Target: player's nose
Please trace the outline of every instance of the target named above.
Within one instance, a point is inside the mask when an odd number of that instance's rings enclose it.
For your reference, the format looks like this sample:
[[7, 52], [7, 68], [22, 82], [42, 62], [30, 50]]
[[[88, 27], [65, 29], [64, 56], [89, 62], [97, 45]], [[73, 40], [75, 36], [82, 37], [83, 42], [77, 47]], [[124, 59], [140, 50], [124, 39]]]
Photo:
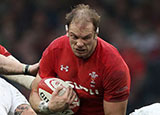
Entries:
[[82, 39], [78, 39], [77, 42], [77, 46], [79, 47], [83, 47], [84, 45], [83, 40]]

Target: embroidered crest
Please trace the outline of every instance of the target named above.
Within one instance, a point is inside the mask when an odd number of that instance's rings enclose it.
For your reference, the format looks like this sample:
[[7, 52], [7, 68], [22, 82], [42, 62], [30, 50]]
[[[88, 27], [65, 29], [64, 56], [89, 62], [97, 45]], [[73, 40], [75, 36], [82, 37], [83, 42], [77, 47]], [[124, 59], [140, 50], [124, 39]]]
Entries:
[[95, 87], [95, 81], [96, 77], [97, 77], [99, 76], [95, 73], [97, 72], [95, 72], [89, 73], [89, 76], [91, 76], [91, 82], [90, 83], [91, 87]]

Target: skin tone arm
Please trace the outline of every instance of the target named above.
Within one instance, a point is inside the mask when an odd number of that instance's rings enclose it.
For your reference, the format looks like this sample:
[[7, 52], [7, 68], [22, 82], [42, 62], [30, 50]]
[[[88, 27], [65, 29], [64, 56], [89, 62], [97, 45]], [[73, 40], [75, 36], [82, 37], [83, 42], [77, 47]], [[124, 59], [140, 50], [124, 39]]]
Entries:
[[108, 102], [104, 100], [104, 107], [105, 115], [126, 115], [126, 111], [128, 100], [127, 100], [120, 102]]
[[19, 84], [28, 89], [31, 90], [31, 86], [32, 82], [35, 78], [34, 76], [26, 75], [3, 75], [3, 77], [4, 77]]
[[[25, 64], [21, 63], [15, 58], [12, 56], [10, 56], [6, 57], [0, 54], [0, 74], [13, 74], [11, 75], [16, 74], [23, 74], [24, 72], [24, 70]], [[39, 64], [40, 63], [36, 63], [36, 64], [29, 66], [28, 71], [31, 75], [36, 75], [38, 70]]]
[[[23, 75], [23, 71], [22, 69], [24, 68], [25, 64], [20, 63], [18, 60], [11, 55], [7, 57], [6, 57], [2, 55], [0, 55], [0, 59], [2, 56], [3, 60], [5, 60], [7, 64], [6, 64], [4, 69], [9, 71], [6, 73], [0, 69], [0, 73], [4, 74], [3, 76], [6, 78], [19, 84], [30, 90], [31, 89], [31, 85], [32, 81], [36, 78], [34, 76], [30, 76], [33, 75], [36, 75], [37, 74], [39, 67], [39, 63], [33, 64], [35, 65], [30, 65], [28, 69], [29, 72], [31, 75], [27, 75]], [[15, 68], [18, 70], [19, 69], [14, 66], [18, 66], [20, 71], [18, 71], [22, 74], [18, 75], [4, 75], [8, 73], [11, 74], [10, 72], [12, 72], [10, 71], [15, 72], [14, 69]], [[0, 64], [1, 67], [3, 65], [1, 64]], [[11, 67], [12, 66], [13, 66], [15, 67]], [[4, 61], [3, 63], [5, 63]], [[14, 74], [16, 73], [12, 73]]]
[[[55, 92], [52, 93], [52, 96], [48, 104], [48, 105], [50, 112], [56, 112], [64, 110], [69, 107], [71, 107], [68, 105], [72, 105], [71, 104], [75, 98], [76, 96], [76, 94], [74, 93], [72, 88], [67, 88], [66, 92], [61, 96], [58, 95], [59, 91], [63, 90], [62, 89], [62, 87], [58, 87], [60, 88], [57, 88]], [[31, 105], [36, 112], [38, 113], [40, 112], [38, 107], [40, 103], [41, 100], [38, 94], [37, 90], [38, 84], [41, 80], [40, 76], [39, 75], [38, 73], [32, 84], [32, 89], [29, 100]]]
[[25, 65], [16, 61], [14, 61], [2, 55], [0, 55], [0, 74], [19, 74], [23, 73], [23, 68]]
[[[37, 64], [30, 65], [28, 69], [28, 71], [30, 74], [31, 75], [36, 76], [39, 69], [39, 63], [35, 63]], [[22, 62], [19, 62], [16, 58], [11, 55], [6, 58], [10, 59], [14, 61], [16, 61], [20, 63]], [[24, 65], [26, 64], [22, 64]], [[25, 66], [23, 66], [23, 67], [24, 67]]]
[[40, 103], [41, 100], [38, 94], [37, 90], [38, 84], [41, 80], [40, 76], [37, 74], [36, 78], [34, 79], [32, 83], [30, 97], [29, 96], [29, 101], [33, 109], [37, 112], [39, 112], [39, 108], [38, 107]]
[[23, 105], [19, 105], [16, 109], [14, 115], [37, 115], [34, 111], [30, 106], [31, 105], [25, 104], [21, 104]]

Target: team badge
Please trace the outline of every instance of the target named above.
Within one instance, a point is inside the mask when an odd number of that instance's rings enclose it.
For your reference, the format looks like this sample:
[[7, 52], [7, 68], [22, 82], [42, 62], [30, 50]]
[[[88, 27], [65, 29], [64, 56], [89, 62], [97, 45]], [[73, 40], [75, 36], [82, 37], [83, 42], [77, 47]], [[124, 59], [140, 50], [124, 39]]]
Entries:
[[91, 80], [90, 85], [91, 87], [95, 87], [95, 83], [96, 85], [95, 81], [96, 77], [97, 77], [99, 76], [95, 73], [97, 72], [95, 72], [89, 73], [89, 76], [91, 76]]

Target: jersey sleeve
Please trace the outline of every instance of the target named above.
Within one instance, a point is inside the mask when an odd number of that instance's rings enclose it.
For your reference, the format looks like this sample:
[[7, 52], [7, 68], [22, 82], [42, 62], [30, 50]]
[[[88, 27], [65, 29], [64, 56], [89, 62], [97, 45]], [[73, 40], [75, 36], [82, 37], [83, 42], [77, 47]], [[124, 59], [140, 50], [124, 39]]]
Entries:
[[113, 63], [108, 67], [106, 71], [108, 71], [105, 77], [104, 78], [103, 82], [104, 92], [104, 99], [105, 101], [114, 102], [124, 101], [124, 100], [128, 99], [130, 91], [130, 75], [128, 67], [124, 61], [122, 60], [124, 59], [117, 57], [119, 58], [117, 58], [111, 61], [114, 61], [110, 63]]
[[12, 55], [4, 48], [4, 47], [0, 45], [0, 54], [6, 56]]
[[55, 67], [54, 61], [55, 63], [55, 58], [53, 54], [54, 51], [49, 48], [51, 47], [48, 47], [44, 52], [41, 59], [40, 64], [39, 70], [39, 74], [42, 79], [45, 78], [53, 77], [57, 75], [56, 74], [54, 70], [55, 70], [55, 69], [54, 65]]

